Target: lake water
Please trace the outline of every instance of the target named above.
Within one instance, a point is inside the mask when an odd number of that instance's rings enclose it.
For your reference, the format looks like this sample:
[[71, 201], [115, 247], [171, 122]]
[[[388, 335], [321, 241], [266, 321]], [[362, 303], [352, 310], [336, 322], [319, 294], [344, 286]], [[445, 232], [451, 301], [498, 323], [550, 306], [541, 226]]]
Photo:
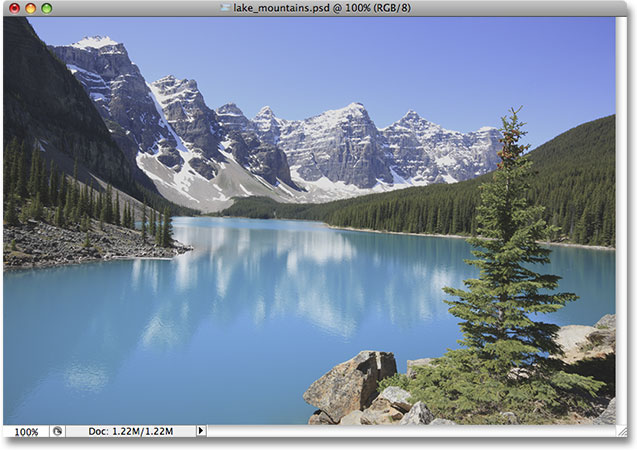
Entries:
[[[304, 424], [315, 409], [304, 402], [301, 395], [311, 383], [335, 365], [365, 350], [394, 351], [399, 371], [406, 371], [406, 360], [441, 355], [460, 338], [458, 320], [448, 313], [442, 286], [462, 287], [462, 280], [476, 275], [475, 269], [463, 263], [472, 249], [462, 239], [396, 235], [335, 230], [310, 222], [204, 218], [177, 218], [174, 222], [175, 238], [196, 248], [171, 260], [130, 260], [4, 273], [4, 424]], [[563, 276], [560, 291], [576, 292], [581, 298], [549, 317], [553, 323], [593, 325], [603, 314], [615, 312], [615, 251], [553, 247], [552, 263], [541, 270]]]

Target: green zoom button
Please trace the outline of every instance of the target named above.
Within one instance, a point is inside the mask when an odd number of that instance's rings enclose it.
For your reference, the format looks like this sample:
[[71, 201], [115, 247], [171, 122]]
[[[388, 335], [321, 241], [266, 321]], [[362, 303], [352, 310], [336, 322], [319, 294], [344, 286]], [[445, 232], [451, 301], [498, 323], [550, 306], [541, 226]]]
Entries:
[[41, 9], [42, 13], [46, 14], [50, 14], [52, 11], [52, 5], [49, 3], [44, 3], [41, 7]]

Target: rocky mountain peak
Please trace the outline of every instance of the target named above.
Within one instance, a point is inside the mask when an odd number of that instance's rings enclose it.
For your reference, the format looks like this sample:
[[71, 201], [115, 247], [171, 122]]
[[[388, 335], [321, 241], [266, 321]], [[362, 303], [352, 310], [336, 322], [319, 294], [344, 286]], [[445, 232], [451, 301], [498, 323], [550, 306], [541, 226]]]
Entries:
[[168, 75], [157, 80], [150, 84], [164, 90], [170, 92], [174, 92], [178, 91], [182, 92], [188, 90], [198, 93], [198, 88], [197, 84], [195, 80], [183, 79], [179, 79], [172, 75]]
[[478, 133], [488, 133], [490, 134], [495, 133], [499, 133], [499, 131], [497, 128], [489, 126], [485, 126], [480, 128], [475, 132]]
[[367, 112], [363, 104], [358, 102], [353, 102], [341, 109], [335, 111], [339, 111], [345, 114], [350, 114], [356, 116], [368, 116]]
[[270, 119], [274, 117], [275, 117], [275, 115], [273, 111], [270, 107], [271, 106], [264, 106], [257, 114], [253, 120], [258, 120], [259, 118]]
[[230, 103], [225, 104], [215, 110], [218, 115], [229, 115], [244, 116], [244, 115], [242, 111], [234, 102], [230, 102]]
[[220, 123], [227, 131], [246, 132], [251, 132], [255, 131], [253, 123], [248, 119], [245, 116], [241, 109], [234, 103], [230, 101], [230, 103], [225, 104], [215, 110], [215, 112]]
[[257, 114], [257, 116], [272, 116], [274, 115], [274, 111], [268, 106], [263, 106], [265, 107], [261, 108]]
[[402, 119], [407, 120], [418, 120], [422, 119], [417, 112], [411, 109], [409, 109], [406, 114], [402, 117]]
[[359, 102], [353, 102], [349, 104], [345, 109], [363, 111], [361, 110], [365, 110], [365, 108], [363, 104]]

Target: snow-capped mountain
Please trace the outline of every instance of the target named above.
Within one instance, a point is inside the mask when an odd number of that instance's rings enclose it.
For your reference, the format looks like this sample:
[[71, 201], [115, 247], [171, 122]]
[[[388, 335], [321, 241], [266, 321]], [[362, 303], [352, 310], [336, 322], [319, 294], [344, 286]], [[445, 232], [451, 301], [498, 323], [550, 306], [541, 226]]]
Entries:
[[49, 47], [67, 66], [83, 86], [119, 143], [134, 158], [140, 153], [154, 155], [163, 163], [172, 167], [181, 167], [183, 161], [177, 149], [179, 141], [164, 119], [162, 111], [157, 107], [157, 103], [138, 67], [130, 61], [124, 45], [116, 42], [107, 37], [98, 37], [85, 38], [69, 46], [59, 47]]
[[469, 179], [493, 170], [497, 163], [497, 149], [501, 148], [498, 140], [502, 135], [496, 128], [484, 127], [476, 131], [464, 134], [456, 131], [450, 131], [422, 118], [415, 112], [411, 110], [400, 120], [381, 130], [393, 157], [394, 164], [393, 168], [398, 176], [415, 184], [426, 184], [444, 182], [449, 183]]
[[488, 126], [469, 134], [446, 130], [410, 111], [398, 121], [383, 129], [378, 129], [362, 104], [356, 103], [302, 120], [279, 119], [267, 105], [251, 120], [232, 102], [213, 110], [208, 107], [194, 80], [181, 80], [170, 75], [148, 84], [122, 44], [100, 36], [83, 39], [71, 46], [49, 47], [67, 66], [88, 93], [112, 134], [129, 159], [151, 178], [162, 195], [175, 202], [205, 211], [215, 211], [227, 207], [235, 196], [264, 195], [285, 202], [325, 201], [431, 183], [460, 181], [491, 171], [496, 165], [499, 131]]
[[123, 45], [107, 37], [83, 38], [75, 44], [50, 48], [67, 66], [86, 90], [118, 143], [130, 156], [130, 160], [151, 178], [162, 195], [174, 202], [205, 211], [213, 211], [229, 206], [233, 196], [266, 195], [288, 201], [297, 187], [291, 180], [285, 154], [275, 147], [247, 141], [240, 135], [231, 135], [221, 127], [215, 112], [208, 108], [194, 80], [180, 80], [171, 75], [148, 84], [135, 64], [131, 62]]
[[500, 132], [493, 127], [484, 127], [474, 132], [464, 133], [447, 130], [422, 118], [415, 111], [410, 111], [398, 121], [383, 129], [377, 128], [362, 104], [353, 103], [343, 108], [327, 111], [319, 115], [300, 121], [290, 121], [276, 117], [271, 108], [265, 106], [251, 121], [233, 104], [225, 105], [216, 111], [223, 126], [235, 130], [255, 131], [262, 140], [278, 147], [286, 153], [294, 182], [308, 190], [303, 196], [305, 200], [322, 201], [433, 183], [448, 183], [465, 180], [493, 170], [496, 166]]

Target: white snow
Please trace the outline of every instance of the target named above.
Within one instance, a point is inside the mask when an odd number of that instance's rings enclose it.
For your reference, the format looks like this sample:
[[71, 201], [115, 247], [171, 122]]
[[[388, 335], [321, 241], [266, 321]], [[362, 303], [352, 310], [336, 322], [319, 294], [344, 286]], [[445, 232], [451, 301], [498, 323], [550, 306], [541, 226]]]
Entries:
[[240, 189], [249, 196], [250, 196], [254, 195], [249, 191], [241, 184], [239, 184]]
[[189, 150], [186, 146], [185, 142], [177, 134], [169, 123], [165, 116], [163, 109], [158, 99], [162, 97], [158, 89], [149, 83], [146, 83], [151, 92], [150, 96], [154, 103], [157, 111], [160, 116], [163, 123], [174, 138], [177, 143], [177, 149], [182, 152], [189, 152]]
[[114, 41], [110, 37], [106, 36], [95, 36], [91, 37], [85, 37], [81, 40], [75, 43], [71, 44], [72, 47], [83, 49], [88, 48], [94, 48], [98, 49], [107, 46], [118, 45], [119, 43]]
[[457, 162], [448, 154], [444, 156], [436, 159], [436, 163], [439, 165], [444, 166], [449, 166]]
[[452, 183], [456, 183], [457, 181], [453, 176], [446, 174], [441, 177], [444, 179], [445, 183], [451, 184]]
[[289, 190], [284, 187], [285, 185], [282, 181], [277, 178], [277, 187], [292, 197], [294, 197], [294, 194]]
[[103, 84], [104, 84], [105, 88], [107, 88], [105, 82], [102, 77], [98, 74], [81, 68], [77, 66], [71, 64], [67, 64], [67, 68], [71, 73], [75, 75], [75, 73], [79, 72], [86, 77], [93, 79], [95, 82], [99, 82]]
[[189, 155], [180, 172], [176, 173], [170, 169], [165, 169], [173, 174], [173, 178], [172, 182], [167, 180], [145, 168], [144, 160], [147, 158], [154, 158], [151, 156], [141, 152], [137, 154], [136, 159], [137, 164], [144, 172], [148, 176], [152, 179], [157, 181], [176, 190], [185, 197], [198, 203], [202, 202], [188, 193], [188, 188], [191, 183], [186, 183], [196, 176], [189, 173], [190, 168], [188, 161], [192, 158], [192, 154], [188, 153], [182, 156]]
[[394, 181], [394, 185], [412, 185], [411, 181], [406, 180], [397, 173], [395, 172], [394, 167], [390, 167], [390, 172], [392, 176]]
[[219, 148], [220, 153], [230, 160], [236, 163], [236, 161], [231, 151], [226, 151], [232, 141], [222, 141]]
[[495, 130], [498, 128], [487, 126], [485, 126], [478, 129], [477, 132], [483, 132]]

